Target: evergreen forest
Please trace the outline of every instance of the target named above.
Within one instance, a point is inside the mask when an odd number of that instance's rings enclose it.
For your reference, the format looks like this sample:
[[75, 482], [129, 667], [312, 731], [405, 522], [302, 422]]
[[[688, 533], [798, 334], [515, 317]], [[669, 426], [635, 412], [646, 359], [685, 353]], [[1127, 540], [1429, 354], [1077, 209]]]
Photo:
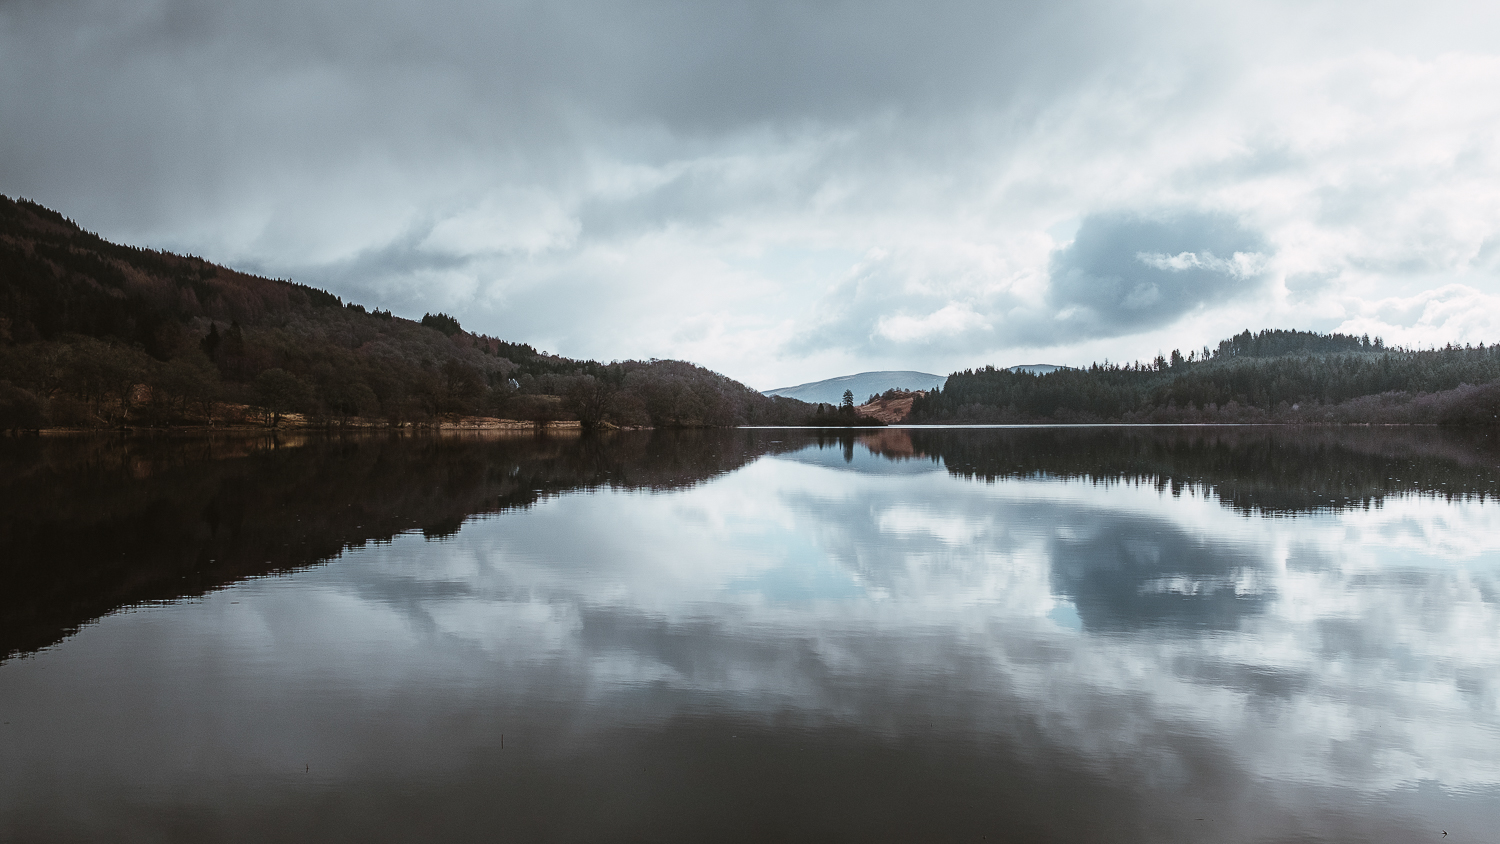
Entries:
[[952, 373], [942, 389], [916, 398], [907, 422], [918, 423], [1380, 423], [1493, 425], [1500, 421], [1500, 346], [1448, 346], [1423, 350], [1387, 347], [1380, 338], [1282, 330], [1246, 331], [1211, 348], [1160, 355], [1148, 362], [1097, 364], [1038, 375], [989, 367]]

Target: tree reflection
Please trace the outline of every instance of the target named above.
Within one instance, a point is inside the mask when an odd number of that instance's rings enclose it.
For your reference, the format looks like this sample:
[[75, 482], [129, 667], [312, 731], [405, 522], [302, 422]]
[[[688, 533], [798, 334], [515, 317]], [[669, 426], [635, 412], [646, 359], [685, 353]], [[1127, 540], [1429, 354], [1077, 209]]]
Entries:
[[[333, 558], [344, 550], [418, 531], [434, 542], [454, 535], [469, 518], [533, 505], [546, 496], [602, 488], [663, 491], [683, 488], [737, 469], [764, 455], [829, 448], [837, 458], [820, 464], [855, 471], [913, 461], [942, 466], [955, 477], [979, 480], [1046, 477], [1151, 485], [1163, 490], [1199, 489], [1238, 511], [1283, 514], [1380, 505], [1386, 496], [1416, 493], [1449, 497], [1490, 497], [1500, 491], [1500, 461], [1492, 434], [1425, 429], [1075, 428], [1062, 429], [897, 430], [835, 436], [790, 430], [653, 431], [585, 436], [517, 434], [273, 438], [269, 437], [0, 439], [0, 657], [26, 653], [53, 644], [79, 626], [126, 605], [193, 597], [249, 577], [285, 572]], [[1086, 627], [1117, 630], [1162, 621], [1220, 628], [1256, 606], [1240, 581], [1249, 564], [1223, 549], [1161, 531], [1138, 536], [1125, 526], [1059, 542], [1053, 553], [1055, 591], [1074, 597]]]
[[531, 506], [542, 498], [569, 490], [605, 487], [663, 490], [685, 487], [738, 468], [758, 455], [792, 446], [769, 443], [764, 433], [732, 431], [664, 431], [612, 437], [569, 437], [508, 434], [423, 437], [131, 439], [89, 437], [41, 440], [0, 439], [0, 658], [47, 647], [89, 621], [123, 606], [191, 597], [249, 577], [289, 571], [333, 558], [344, 551], [414, 530], [435, 541], [452, 535], [472, 516]]

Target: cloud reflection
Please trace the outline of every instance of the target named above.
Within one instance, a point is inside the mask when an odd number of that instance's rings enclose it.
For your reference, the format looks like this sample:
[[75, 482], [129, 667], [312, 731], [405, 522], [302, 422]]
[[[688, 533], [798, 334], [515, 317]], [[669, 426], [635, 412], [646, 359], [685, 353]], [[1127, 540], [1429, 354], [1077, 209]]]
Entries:
[[[1225, 757], [1265, 777], [1383, 790], [1430, 779], [1458, 788], [1500, 784], [1496, 713], [1500, 539], [1479, 543], [1465, 559], [1449, 556], [1452, 548], [1408, 546], [1399, 565], [1386, 558], [1386, 537], [1443, 510], [1446, 527], [1472, 537], [1500, 537], [1500, 512], [1492, 505], [1457, 509], [1423, 500], [1388, 500], [1380, 513], [1322, 514], [1295, 519], [1234, 516], [1206, 500], [1185, 500], [1150, 489], [1108, 489], [1068, 481], [1012, 481], [988, 487], [938, 476], [868, 476], [769, 458], [684, 496], [566, 496], [536, 513], [499, 516], [467, 527], [452, 548], [405, 557], [399, 545], [383, 553], [383, 566], [421, 566], [428, 577], [444, 578], [440, 559], [477, 559], [488, 576], [521, 586], [569, 631], [539, 652], [544, 663], [561, 658], [604, 690], [649, 679], [753, 711], [792, 706], [821, 714], [836, 696], [847, 719], [899, 729], [912, 714], [890, 709], [876, 687], [916, 691], [940, 681], [946, 692], [921, 704], [951, 728], [982, 733], [1000, 728], [992, 713], [959, 703], [1002, 694], [1100, 753], [1131, 753], [1162, 729], [1214, 737]], [[1140, 717], [1103, 734], [1087, 726], [1092, 713], [1127, 700]], [[789, 598], [772, 584], [787, 570], [832, 587]], [[1066, 629], [1049, 615], [1064, 602], [1075, 606], [1086, 635]], [[432, 599], [456, 619], [476, 601]], [[561, 525], [589, 526], [559, 543]]]
[[[1177, 800], [1239, 813], [1216, 829], [1224, 841], [1294, 833], [1275, 819], [1309, 817], [1335, 792], [1340, 806], [1392, 800], [1427, 785], [1492, 801], [1500, 786], [1500, 511], [1494, 502], [1390, 495], [1378, 507], [1284, 515], [1230, 510], [1207, 491], [1045, 476], [975, 480], [938, 472], [859, 472], [881, 445], [846, 464], [841, 444], [758, 460], [692, 488], [649, 492], [598, 488], [542, 499], [529, 509], [489, 513], [439, 542], [411, 533], [286, 578], [251, 581], [195, 603], [112, 616], [58, 648], [0, 670], [7, 717], [43, 725], [6, 738], [0, 809], [38, 790], [21, 771], [59, 772], [83, 754], [94, 760], [98, 787], [203, 788], [174, 774], [207, 745], [259, 777], [295, 753], [315, 756], [330, 782], [349, 783], [390, 768], [448, 783], [469, 775], [475, 741], [492, 750], [501, 729], [548, 737], [531, 758], [584, 766], [613, 763], [590, 754], [626, 735], [669, 735], [713, 724], [841, 753], [841, 741], [936, 743], [957, 765], [994, 755], [1031, 778], [1067, 775], [1090, 801], [1124, 788], [1148, 815]], [[177, 724], [160, 745], [131, 753], [139, 734], [104, 716], [121, 711]], [[103, 677], [119, 685], [109, 701], [88, 690]], [[1135, 831], [1114, 840], [1186, 840]]]

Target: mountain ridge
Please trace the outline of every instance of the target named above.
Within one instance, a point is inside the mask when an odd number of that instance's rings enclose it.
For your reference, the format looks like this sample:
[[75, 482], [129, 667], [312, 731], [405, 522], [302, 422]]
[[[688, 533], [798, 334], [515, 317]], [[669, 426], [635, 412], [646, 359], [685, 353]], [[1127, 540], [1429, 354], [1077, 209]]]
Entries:
[[[845, 389], [852, 391], [856, 404], [864, 404], [869, 397], [883, 394], [889, 390], [905, 392], [925, 392], [942, 389], [949, 376], [912, 370], [877, 370], [845, 375], [808, 383], [762, 391], [762, 395], [792, 398], [811, 403], [840, 404]], [[1009, 367], [1009, 371], [1041, 375], [1070, 368], [1051, 364], [1023, 364]]]
[[858, 373], [792, 386], [762, 391], [762, 395], [792, 398], [811, 403], [840, 404], [844, 390], [852, 391], [856, 404], [863, 403], [869, 396], [883, 393], [890, 389], [924, 391], [941, 388], [948, 376], [909, 370], [883, 370]]

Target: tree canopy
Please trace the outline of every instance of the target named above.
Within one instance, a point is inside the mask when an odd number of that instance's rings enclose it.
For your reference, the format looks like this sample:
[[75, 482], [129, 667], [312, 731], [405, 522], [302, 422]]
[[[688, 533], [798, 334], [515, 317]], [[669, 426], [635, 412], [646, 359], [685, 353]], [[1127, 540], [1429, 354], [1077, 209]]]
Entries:
[[990, 367], [952, 373], [942, 389], [915, 399], [908, 421], [915, 422], [1401, 422], [1495, 424], [1500, 414], [1500, 346], [1451, 346], [1423, 350], [1387, 347], [1380, 338], [1269, 329], [1253, 335], [1249, 330], [1219, 343], [1217, 348], [1159, 355], [1149, 362], [1095, 364], [1084, 369], [1064, 369], [1040, 375]]

